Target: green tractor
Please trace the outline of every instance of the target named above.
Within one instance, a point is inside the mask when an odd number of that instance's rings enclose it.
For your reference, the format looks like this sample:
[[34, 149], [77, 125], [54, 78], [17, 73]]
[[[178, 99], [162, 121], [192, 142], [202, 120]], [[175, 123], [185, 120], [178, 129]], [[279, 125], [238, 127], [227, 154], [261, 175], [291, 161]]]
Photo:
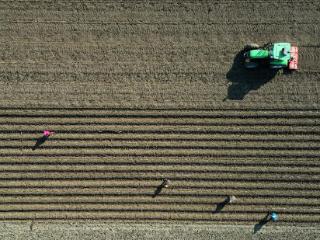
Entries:
[[257, 44], [252, 44], [248, 45], [244, 54], [245, 62], [245, 68], [250, 69], [254, 69], [260, 66], [268, 66], [273, 69], [285, 69], [294, 70], [298, 69], [298, 46], [293, 46], [289, 43], [283, 43], [270, 43], [260, 48]]

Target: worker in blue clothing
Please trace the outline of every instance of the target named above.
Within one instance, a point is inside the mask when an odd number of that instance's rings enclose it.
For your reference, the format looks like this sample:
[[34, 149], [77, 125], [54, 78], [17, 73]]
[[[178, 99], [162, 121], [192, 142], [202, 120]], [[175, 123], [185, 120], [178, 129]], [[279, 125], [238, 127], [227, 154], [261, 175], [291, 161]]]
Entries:
[[269, 216], [270, 218], [269, 219], [274, 222], [278, 221], [279, 218], [278, 213], [274, 212], [271, 212]]

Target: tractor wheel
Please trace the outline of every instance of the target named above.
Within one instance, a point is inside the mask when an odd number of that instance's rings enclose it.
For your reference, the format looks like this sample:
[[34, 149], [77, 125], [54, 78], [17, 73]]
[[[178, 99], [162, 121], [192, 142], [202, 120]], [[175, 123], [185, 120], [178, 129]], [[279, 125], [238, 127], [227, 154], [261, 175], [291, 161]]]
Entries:
[[253, 69], [258, 67], [258, 64], [254, 62], [245, 62], [245, 68], [249, 69]]
[[258, 49], [260, 46], [258, 44], [254, 43], [250, 43], [246, 45], [245, 48], [246, 49], [250, 50], [253, 49]]

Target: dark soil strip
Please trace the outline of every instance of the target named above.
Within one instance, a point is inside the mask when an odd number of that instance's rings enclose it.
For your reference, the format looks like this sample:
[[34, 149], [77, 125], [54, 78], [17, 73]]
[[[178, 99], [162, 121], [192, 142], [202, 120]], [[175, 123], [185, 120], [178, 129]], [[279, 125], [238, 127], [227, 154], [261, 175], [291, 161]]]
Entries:
[[[154, 176], [156, 177], [126, 177], [128, 176], [111, 177], [105, 176], [107, 177], [32, 177], [34, 176], [26, 177], [1, 177], [0, 175], [0, 180], [7, 181], [14, 181], [18, 180], [23, 181], [44, 181], [48, 180], [52, 181], [56, 181], [60, 180], [65, 181], [76, 181], [74, 180], [82, 181], [99, 180], [104, 181], [119, 180], [123, 181], [127, 180], [146, 181], [159, 181], [160, 177]], [[235, 182], [233, 181], [242, 182], [255, 183], [259, 182], [280, 183], [305, 183], [316, 184], [320, 183], [320, 179], [307, 179], [309, 178], [301, 179], [281, 179], [259, 178], [260, 179], [252, 178], [238, 178], [240, 179], [234, 178], [214, 178], [210, 177], [206, 178], [201, 177], [195, 178], [197, 177], [174, 177], [169, 180], [176, 181], [174, 180], [185, 181], [214, 181], [221, 182], [219, 181], [230, 182]]]
[[316, 171], [311, 170], [307, 172], [295, 171], [272, 171], [270, 170], [266, 171], [262, 171], [258, 169], [250, 171], [248, 170], [243, 171], [243, 170], [230, 171], [224, 170], [179, 170], [175, 169], [171, 170], [160, 170], [155, 167], [154, 169], [150, 170], [137, 170], [131, 169], [125, 170], [103, 170], [99, 169], [89, 170], [47, 170], [43, 169], [35, 170], [24, 169], [18, 170], [0, 170], [0, 173], [80, 173], [78, 174], [85, 173], [106, 173], [110, 174], [115, 173], [121, 173], [125, 174], [134, 173], [166, 173], [171, 174], [169, 173], [186, 174], [202, 174], [200, 173], [207, 174], [246, 174], [272, 174], [284, 176], [285, 175], [301, 175], [305, 176], [310, 175], [315, 176], [319, 176], [320, 181], [320, 170]]
[[[254, 130], [241, 130], [243, 131], [237, 130], [131, 130], [115, 129], [113, 130], [60, 130], [56, 133], [65, 134], [98, 134], [96, 135], [103, 134], [139, 134], [183, 134], [190, 135], [197, 134], [199, 135], [204, 134], [208, 135], [209, 134], [222, 134], [226, 135], [231, 134], [262, 135], [262, 134], [271, 135], [271, 134], [276, 135], [304, 135], [319, 136], [320, 132], [312, 129], [303, 131], [295, 131], [293, 128], [292, 131], [283, 130], [258, 130], [260, 131]], [[39, 130], [25, 130], [0, 130], [0, 134], [39, 134]]]
[[263, 114], [251, 115], [227, 114], [197, 114], [199, 115], [191, 114], [131, 114], [133, 115], [125, 114], [67, 114], [69, 115], [63, 114], [27, 114], [29, 113], [21, 114], [7, 114], [1, 113], [0, 118], [44, 118], [126, 118], [124, 119], [133, 118], [153, 118], [151, 119], [160, 118], [165, 119], [169, 118], [180, 119], [185, 118], [192, 119], [196, 118], [209, 119], [224, 119], [228, 118], [237, 119], [276, 119], [274, 118], [281, 119], [319, 119], [320, 115], [314, 113], [311, 115], [302, 115], [304, 114], [292, 115], [277, 114], [267, 115]]
[[[213, 207], [217, 204], [222, 203], [220, 202], [205, 202], [199, 201], [191, 202], [169, 201], [158, 201], [154, 203], [143, 201], [128, 202], [124, 201], [118, 202], [111, 202], [94, 200], [90, 201], [60, 201], [59, 199], [59, 202], [55, 201], [54, 202], [46, 201], [41, 202], [37, 201], [27, 202], [12, 202], [14, 201], [6, 202], [0, 202], [0, 205], [47, 205], [51, 204], [64, 205], [82, 205], [86, 204], [97, 205], [106, 205], [110, 204], [113, 205], [118, 203], [125, 204], [139, 204], [148, 205], [146, 204], [155, 205], [153, 204], [162, 205], [172, 205], [176, 204], [183, 205], [204, 205], [213, 206]], [[297, 203], [257, 203], [251, 202], [253, 203], [232, 203], [232, 205], [241, 206], [264, 206], [262, 207], [269, 206], [286, 206], [290, 207], [294, 206], [301, 207], [319, 207], [320, 205], [320, 204]]]
[[[11, 186], [0, 186], [0, 190], [3, 189], [31, 189], [69, 189], [67, 190], [74, 189], [153, 189], [157, 187], [157, 186], [142, 185], [136, 186], [137, 185], [115, 186], [93, 186], [77, 185], [59, 186], [53, 185], [55, 186], [43, 186], [39, 185], [37, 186], [17, 185], [13, 185], [15, 186], [9, 185]], [[264, 187], [258, 186], [248, 187], [238, 186], [234, 187], [230, 186], [188, 186], [176, 185], [175, 183], [174, 189], [185, 190], [211, 189], [216, 190], [214, 189], [229, 190], [231, 189], [236, 190], [279, 190], [288, 191], [293, 190], [316, 191], [320, 191], [320, 185], [319, 188], [298, 187], [276, 187], [278, 186], [270, 187]]]
[[[66, 213], [71, 212], [89, 212], [87, 213], [96, 212], [116, 212], [120, 213], [125, 212], [123, 213], [130, 212], [142, 212], [151, 213], [149, 212], [156, 213], [191, 213], [189, 214], [197, 213], [212, 214], [213, 212], [214, 211], [198, 210], [190, 210], [184, 209], [186, 210], [166, 209], [132, 209], [128, 208], [120, 209], [113, 209], [111, 208], [107, 209], [103, 208], [81, 209], [83, 208], [75, 209], [62, 209], [56, 208], [58, 209], [31, 209], [25, 210], [27, 209], [15, 210], [0, 210], [0, 213], [21, 213], [44, 212], [62, 212]], [[314, 216], [319, 216], [319, 212], [301, 211], [289, 211], [285, 212], [283, 211], [278, 211], [279, 214], [294, 215], [294, 214]], [[233, 211], [229, 211], [225, 210], [221, 213], [226, 214], [262, 214], [267, 212], [265, 210], [255, 211], [251, 210], [240, 211], [242, 210]]]
[[[138, 138], [133, 138], [129, 137], [125, 138], [118, 137], [120, 138], [109, 137], [111, 138], [102, 137], [96, 136], [98, 137], [82, 138], [62, 138], [55, 136], [54, 139], [56, 141], [68, 141], [66, 142], [73, 141], [80, 142], [97, 141], [101, 142], [102, 141], [111, 141], [115, 142], [116, 141], [141, 142], [155, 142], [153, 141], [160, 142], [240, 142], [238, 141], [245, 142], [281, 142], [279, 143], [286, 142], [296, 142], [303, 143], [307, 142], [316, 143], [320, 143], [320, 139], [274, 139], [263, 139], [265, 138], [257, 139], [251, 139], [239, 137], [231, 138], [223, 138], [225, 139], [217, 138], [205, 138], [201, 139], [197, 138], [194, 139], [190, 138], [142, 138], [144, 137]], [[34, 138], [0, 138], [0, 141], [34, 141]], [[52, 139], [47, 139], [48, 142], [52, 141]], [[308, 137], [308, 135], [304, 135], [304, 137]]]
[[218, 162], [214, 161], [210, 162], [170, 162], [171, 160], [169, 159], [163, 162], [145, 162], [137, 160], [136, 161], [120, 162], [112, 162], [108, 161], [104, 162], [95, 162], [91, 161], [87, 162], [75, 162], [72, 160], [74, 162], [59, 161], [49, 162], [51, 161], [39, 162], [36, 161], [32, 162], [17, 162], [13, 161], [5, 162], [0, 162], [0, 166], [5, 165], [38, 166], [127, 166], [131, 165], [138, 166], [154, 166], [155, 168], [158, 166], [232, 166], [236, 166], [243, 167], [241, 166], [256, 167], [280, 167], [299, 168], [303, 167], [308, 168], [320, 168], [320, 162], [310, 163], [303, 163], [305, 162], [300, 163], [294, 162], [290, 163], [284, 163], [280, 161], [270, 162], [265, 163], [263, 162], [249, 163], [243, 162], [230, 162], [232, 163], [224, 162]]

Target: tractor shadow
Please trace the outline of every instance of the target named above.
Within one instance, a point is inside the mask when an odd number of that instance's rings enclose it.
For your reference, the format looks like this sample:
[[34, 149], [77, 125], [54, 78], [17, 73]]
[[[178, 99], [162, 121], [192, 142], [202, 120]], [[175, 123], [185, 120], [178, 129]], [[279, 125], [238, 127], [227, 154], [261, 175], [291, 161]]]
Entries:
[[253, 90], [258, 90], [262, 86], [267, 83], [275, 77], [280, 69], [270, 69], [268, 66], [255, 69], [246, 69], [244, 66], [244, 56], [243, 56], [246, 51], [245, 48], [238, 52], [234, 59], [232, 66], [226, 75], [226, 78], [232, 83], [228, 88], [227, 97], [223, 100], [243, 100], [245, 96]]
[[35, 144], [32, 148], [32, 150], [36, 150], [37, 149], [48, 140], [48, 137], [43, 135], [42, 137], [38, 138]]

